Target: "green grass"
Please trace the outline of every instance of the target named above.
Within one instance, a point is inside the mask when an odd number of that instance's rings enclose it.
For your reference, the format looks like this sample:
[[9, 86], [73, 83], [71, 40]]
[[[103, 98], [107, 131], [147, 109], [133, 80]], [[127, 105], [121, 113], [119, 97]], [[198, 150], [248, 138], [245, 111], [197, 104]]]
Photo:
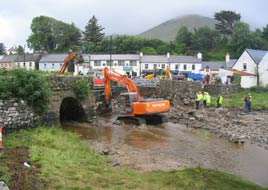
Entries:
[[[249, 89], [246, 89], [239, 93], [231, 94], [227, 96], [224, 95], [223, 98], [224, 98], [223, 103], [223, 107], [233, 108], [237, 108], [244, 109], [245, 104], [244, 99], [244, 97], [248, 94], [246, 93], [251, 93], [252, 97], [252, 109], [255, 110], [268, 110], [268, 88], [253, 88]], [[212, 96], [212, 106], [216, 106], [216, 104], [217, 96]]]
[[79, 136], [73, 133], [64, 131], [59, 128], [39, 128], [27, 130], [22, 130], [17, 133], [13, 133], [5, 137], [5, 146], [9, 147], [22, 146], [29, 146], [32, 160], [41, 164], [42, 178], [49, 182], [49, 190], [66, 190], [71, 189], [84, 190], [88, 190], [92, 189], [97, 190], [103, 189], [118, 190], [134, 189], [147, 190], [155, 189], [166, 190], [180, 189], [195, 190], [208, 190], [213, 189], [240, 190], [265, 189], [253, 183], [244, 180], [239, 177], [215, 170], [198, 168], [191, 168], [179, 171], [168, 171], [170, 172], [158, 171], [140, 173], [132, 170], [111, 168], [107, 166], [108, 158], [100, 155], [89, 149], [88, 145], [80, 140]]

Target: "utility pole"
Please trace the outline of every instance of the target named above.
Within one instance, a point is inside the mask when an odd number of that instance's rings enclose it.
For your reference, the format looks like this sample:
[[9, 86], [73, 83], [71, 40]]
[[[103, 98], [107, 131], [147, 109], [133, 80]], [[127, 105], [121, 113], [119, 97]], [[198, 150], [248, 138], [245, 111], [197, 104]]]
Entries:
[[111, 73], [112, 63], [112, 34], [110, 37], [110, 45], [109, 43], [110, 49], [110, 71]]

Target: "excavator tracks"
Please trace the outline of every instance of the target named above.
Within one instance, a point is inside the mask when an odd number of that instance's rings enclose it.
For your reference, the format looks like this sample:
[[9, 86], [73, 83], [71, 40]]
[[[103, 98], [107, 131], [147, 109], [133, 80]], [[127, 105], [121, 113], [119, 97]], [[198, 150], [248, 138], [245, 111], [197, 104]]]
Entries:
[[123, 123], [137, 126], [145, 126], [149, 125], [154, 126], [160, 126], [166, 123], [167, 123], [167, 121], [166, 116], [162, 115], [144, 115], [140, 116], [120, 116], [116, 119]]

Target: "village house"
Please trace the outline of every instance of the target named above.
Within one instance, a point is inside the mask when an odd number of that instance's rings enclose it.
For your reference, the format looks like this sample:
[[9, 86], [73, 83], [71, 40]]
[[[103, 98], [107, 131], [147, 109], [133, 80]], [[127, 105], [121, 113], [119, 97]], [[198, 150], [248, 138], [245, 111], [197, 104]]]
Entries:
[[17, 60], [18, 55], [6, 55], [1, 58], [3, 59], [0, 59], [0, 68], [5, 68], [9, 70], [14, 68], [15, 62], [16, 58]]
[[267, 58], [263, 59], [265, 55], [266, 55], [268, 51], [259, 50], [247, 49], [242, 53], [242, 54], [232, 68], [236, 71], [238, 71], [242, 72], [241, 79], [241, 87], [244, 88], [248, 88], [259, 85], [258, 84], [266, 87], [267, 83], [265, 80], [266, 75], [268, 75], [267, 66], [268, 63], [266, 62]]
[[90, 54], [89, 57], [90, 67], [94, 70], [102, 70], [106, 67], [110, 68], [108, 69], [113, 69], [118, 72], [122, 74], [128, 74], [132, 76], [139, 76], [140, 74], [140, 55], [136, 54]]
[[42, 55], [38, 53], [36, 54], [24, 54], [17, 56], [17, 57], [15, 61], [15, 65], [13, 65], [17, 68], [24, 68], [28, 70], [35, 70], [33, 69], [39, 70], [39, 62], [40, 60]]

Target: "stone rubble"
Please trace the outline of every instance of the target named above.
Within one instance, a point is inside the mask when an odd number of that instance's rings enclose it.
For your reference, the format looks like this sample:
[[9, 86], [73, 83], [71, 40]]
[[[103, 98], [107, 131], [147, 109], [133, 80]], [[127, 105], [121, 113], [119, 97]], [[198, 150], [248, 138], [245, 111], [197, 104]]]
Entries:
[[268, 111], [254, 111], [248, 114], [244, 113], [244, 110], [222, 108], [218, 109], [216, 108], [212, 108], [206, 109], [202, 108], [198, 110], [183, 106], [177, 105], [172, 107], [171, 111], [167, 114], [170, 122], [184, 124], [188, 127], [195, 128], [199, 128], [208, 130], [213, 133], [217, 134], [219, 137], [223, 137], [234, 143], [243, 143], [245, 142], [256, 143], [261, 146], [268, 150]]

